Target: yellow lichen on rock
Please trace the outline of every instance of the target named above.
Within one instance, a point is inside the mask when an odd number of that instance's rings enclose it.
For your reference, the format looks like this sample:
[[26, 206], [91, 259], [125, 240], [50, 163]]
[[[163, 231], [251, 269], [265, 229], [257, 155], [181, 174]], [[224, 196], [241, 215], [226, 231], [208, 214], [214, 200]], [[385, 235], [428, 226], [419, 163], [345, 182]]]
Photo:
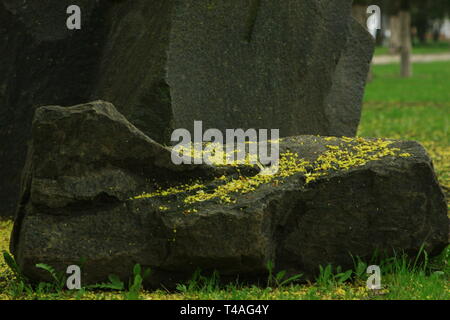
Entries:
[[[227, 145], [218, 143], [192, 143], [184, 145], [178, 145], [173, 148], [174, 152], [185, 159], [190, 163], [203, 162], [216, 166], [229, 166], [236, 167], [242, 165], [251, 165], [258, 162], [258, 155], [254, 153], [239, 149], [239, 148], [228, 150]], [[258, 147], [256, 146], [249, 146], [257, 142], [247, 141], [244, 144], [244, 149], [246, 144], [249, 149]], [[238, 156], [239, 152], [245, 155], [242, 157]], [[271, 143], [275, 142], [269, 141]]]
[[[198, 183], [174, 187], [135, 197], [134, 199], [148, 198], [153, 197], [160, 196], [164, 197], [169, 195], [194, 191], [195, 193], [186, 196], [183, 200], [184, 203], [189, 205], [215, 199], [225, 203], [235, 203], [236, 199], [232, 195], [242, 194], [246, 194], [254, 191], [263, 184], [271, 183], [276, 186], [284, 182], [286, 178], [299, 173], [304, 176], [306, 185], [333, 172], [347, 170], [364, 165], [371, 161], [376, 161], [388, 156], [397, 157], [407, 157], [412, 156], [408, 153], [403, 152], [398, 148], [391, 147], [394, 141], [379, 139], [373, 140], [346, 137], [340, 138], [328, 137], [323, 140], [340, 144], [335, 144], [325, 145], [326, 150], [318, 155], [314, 161], [309, 161], [303, 158], [298, 153], [288, 150], [280, 154], [280, 158], [278, 164], [278, 171], [272, 175], [260, 174], [250, 177], [246, 177], [241, 175], [237, 177], [229, 177], [223, 176], [214, 180], [220, 184], [212, 190], [205, 191], [205, 185]], [[246, 164], [241, 162], [231, 164], [232, 166]], [[225, 154], [220, 154], [219, 157], [228, 156]]]
[[161, 189], [161, 188], [156, 191], [152, 193], [143, 193], [140, 195], [133, 197], [132, 200], [142, 199], [155, 197], [162, 196], [167, 196], [185, 192], [187, 192], [202, 188], [204, 187], [204, 184], [195, 183], [193, 184], [186, 184], [174, 187], [172, 187], [165, 189]]
[[389, 148], [393, 141], [379, 139], [375, 140], [368, 140], [361, 138], [355, 138], [343, 137], [342, 140], [347, 144], [335, 145], [327, 145], [327, 151], [320, 155], [314, 163], [312, 172], [306, 176], [306, 183], [316, 180], [318, 177], [323, 176], [330, 170], [346, 170], [364, 165], [371, 161], [375, 161], [387, 156], [402, 156], [397, 153], [401, 150], [397, 148]]

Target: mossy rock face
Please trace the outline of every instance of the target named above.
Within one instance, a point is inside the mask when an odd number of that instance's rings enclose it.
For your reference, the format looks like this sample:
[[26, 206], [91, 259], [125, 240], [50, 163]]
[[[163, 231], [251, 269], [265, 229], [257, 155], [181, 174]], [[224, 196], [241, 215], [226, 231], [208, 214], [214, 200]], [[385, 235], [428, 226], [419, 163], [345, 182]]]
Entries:
[[[26, 155], [26, 143], [30, 137], [30, 124], [35, 108], [45, 105], [69, 106], [99, 99], [110, 101], [139, 129], [159, 143], [167, 143], [173, 128], [191, 128], [194, 120], [202, 120], [207, 128], [279, 128], [282, 136], [305, 134], [338, 135], [354, 136], [360, 117], [360, 109], [365, 81], [374, 44], [367, 32], [350, 17], [351, 0], [306, 1], [290, 0], [283, 1], [137, 0], [0, 0], [0, 120], [0, 215], [12, 215], [18, 194], [20, 174]], [[82, 30], [72, 31], [66, 28], [66, 8], [70, 5], [79, 5], [82, 13]]]
[[62, 270], [84, 259], [82, 284], [104, 282], [111, 273], [127, 278], [136, 262], [154, 271], [146, 284], [150, 287], [173, 287], [177, 282], [188, 279], [197, 268], [208, 271], [217, 270], [223, 277], [255, 280], [266, 277], [266, 263], [272, 261], [278, 270], [286, 270], [290, 273], [304, 273], [307, 278], [313, 276], [320, 265], [332, 264], [350, 268], [353, 264], [351, 255], [369, 259], [376, 251], [389, 254], [403, 250], [415, 255], [423, 244], [430, 255], [439, 253], [448, 243], [448, 223], [446, 203], [434, 173], [432, 163], [423, 147], [415, 142], [374, 139], [298, 136], [281, 139], [279, 170], [275, 175], [260, 175], [256, 171], [200, 165], [171, 165], [170, 150], [152, 140], [125, 119], [111, 104], [100, 101], [70, 108], [46, 107], [38, 109], [33, 124], [33, 137], [25, 170], [22, 194], [10, 247], [23, 271], [32, 279], [41, 280], [43, 276], [35, 267], [35, 263], [46, 263]]

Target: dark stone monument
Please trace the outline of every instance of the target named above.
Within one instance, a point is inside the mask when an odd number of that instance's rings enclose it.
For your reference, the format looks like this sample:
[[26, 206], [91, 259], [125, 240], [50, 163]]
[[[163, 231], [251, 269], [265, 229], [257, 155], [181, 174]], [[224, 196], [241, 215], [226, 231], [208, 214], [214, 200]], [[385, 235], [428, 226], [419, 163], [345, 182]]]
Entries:
[[[17, 199], [20, 173], [24, 163], [32, 116], [36, 107], [44, 105], [73, 105], [99, 99], [111, 101], [130, 122], [155, 141], [167, 143], [173, 128], [191, 128], [194, 120], [203, 120], [205, 127], [222, 129], [231, 128], [279, 128], [282, 136], [304, 134], [337, 135], [354, 136], [358, 125], [364, 85], [374, 45], [368, 33], [351, 18], [351, 0], [309, 1], [288, 0], [284, 1], [248, 0], [219, 1], [213, 0], [115, 1], [67, 0], [0, 0], [0, 144], [0, 215], [11, 215]], [[82, 30], [68, 30], [66, 26], [66, 7], [79, 4], [82, 14]]]

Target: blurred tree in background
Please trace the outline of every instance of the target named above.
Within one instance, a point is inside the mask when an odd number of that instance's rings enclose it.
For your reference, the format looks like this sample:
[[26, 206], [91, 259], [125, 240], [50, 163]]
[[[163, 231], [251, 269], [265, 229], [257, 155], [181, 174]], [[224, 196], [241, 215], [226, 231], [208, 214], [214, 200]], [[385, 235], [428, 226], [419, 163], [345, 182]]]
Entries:
[[428, 34], [433, 34], [433, 41], [439, 41], [439, 31], [446, 17], [450, 18], [450, 0], [354, 0], [354, 7], [362, 7], [366, 8], [370, 5], [374, 4], [380, 6], [384, 14], [390, 17], [394, 17], [398, 16], [402, 6], [405, 7], [405, 3], [409, 6], [409, 10], [411, 15], [411, 28], [415, 29], [418, 42], [424, 43], [428, 40], [426, 36]]
[[[450, 14], [450, 0], [354, 0], [353, 7], [353, 14], [357, 20], [364, 24], [367, 18], [366, 10], [369, 5], [377, 5], [381, 8], [382, 12], [389, 20], [389, 52], [392, 54], [401, 54], [401, 77], [410, 77], [412, 74], [411, 57], [413, 36], [414, 29], [417, 41], [423, 44], [427, 42], [428, 38], [427, 36], [431, 34], [434, 41], [439, 41], [440, 30], [444, 21]], [[380, 32], [378, 39], [378, 43], [383, 40], [384, 33]]]
[[439, 33], [445, 18], [450, 15], [450, 0], [410, 0], [412, 3], [411, 7], [412, 25], [417, 30], [417, 41], [423, 44], [427, 42], [427, 34], [432, 33], [434, 42], [439, 40]]

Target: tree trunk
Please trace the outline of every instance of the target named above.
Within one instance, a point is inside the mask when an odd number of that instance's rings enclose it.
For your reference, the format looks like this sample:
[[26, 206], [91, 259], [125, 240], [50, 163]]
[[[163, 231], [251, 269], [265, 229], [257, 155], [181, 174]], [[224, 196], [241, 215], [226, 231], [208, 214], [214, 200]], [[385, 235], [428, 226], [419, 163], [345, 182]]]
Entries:
[[390, 16], [390, 32], [389, 49], [389, 53], [392, 54], [397, 54], [400, 52], [401, 42], [401, 30], [400, 19], [399, 15], [394, 15]]
[[411, 35], [411, 16], [410, 12], [405, 10], [401, 10], [399, 15], [400, 19], [401, 33], [401, 47], [400, 51], [401, 55], [401, 77], [411, 77], [412, 75], [411, 54], [412, 50]]
[[438, 21], [436, 21], [433, 26], [432, 37], [434, 42], [438, 42], [440, 39], [442, 24], [442, 22]]

